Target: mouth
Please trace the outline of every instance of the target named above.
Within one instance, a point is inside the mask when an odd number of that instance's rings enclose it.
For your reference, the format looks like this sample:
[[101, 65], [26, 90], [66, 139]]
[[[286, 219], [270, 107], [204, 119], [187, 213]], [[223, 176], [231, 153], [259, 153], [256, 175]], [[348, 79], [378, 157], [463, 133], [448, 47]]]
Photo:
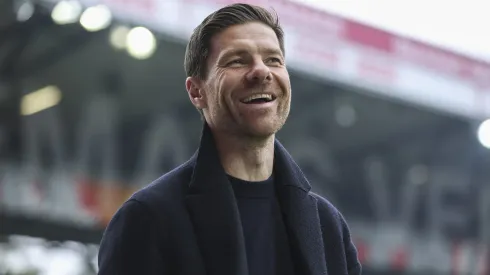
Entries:
[[275, 100], [276, 98], [276, 96], [269, 94], [254, 94], [240, 101], [245, 104], [261, 104], [271, 102]]

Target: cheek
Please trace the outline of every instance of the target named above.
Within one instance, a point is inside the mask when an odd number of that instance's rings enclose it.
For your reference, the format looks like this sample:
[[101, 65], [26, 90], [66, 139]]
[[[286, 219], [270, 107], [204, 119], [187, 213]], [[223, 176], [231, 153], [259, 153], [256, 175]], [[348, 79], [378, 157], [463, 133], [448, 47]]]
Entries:
[[219, 94], [220, 101], [224, 103], [227, 103], [231, 104], [232, 103], [233, 93], [236, 87], [235, 87], [238, 80], [234, 79], [233, 77], [228, 74], [222, 73], [217, 80], [218, 86], [217, 85], [217, 90]]
[[207, 102], [213, 105], [220, 105], [222, 89], [221, 83], [221, 75], [218, 73], [212, 73], [214, 74], [210, 75], [206, 82], [207, 98]]
[[226, 83], [226, 78], [223, 74], [219, 74], [216, 80], [216, 93], [217, 97], [216, 100], [220, 102], [222, 102], [226, 100], [226, 92], [227, 88]]
[[289, 97], [290, 97], [291, 91], [291, 86], [289, 76], [286, 71], [286, 73], [284, 73], [278, 74], [278, 83], [281, 89], [284, 93], [284, 96]]

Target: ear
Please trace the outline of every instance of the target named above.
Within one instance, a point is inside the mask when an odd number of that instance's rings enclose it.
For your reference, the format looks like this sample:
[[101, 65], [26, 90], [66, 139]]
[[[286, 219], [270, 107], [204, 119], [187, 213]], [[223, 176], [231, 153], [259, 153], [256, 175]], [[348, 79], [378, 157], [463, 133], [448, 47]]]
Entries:
[[203, 109], [207, 107], [205, 95], [205, 93], [203, 89], [203, 84], [201, 80], [197, 78], [193, 77], [187, 77], [186, 81], [185, 83], [189, 98], [194, 106], [199, 109]]

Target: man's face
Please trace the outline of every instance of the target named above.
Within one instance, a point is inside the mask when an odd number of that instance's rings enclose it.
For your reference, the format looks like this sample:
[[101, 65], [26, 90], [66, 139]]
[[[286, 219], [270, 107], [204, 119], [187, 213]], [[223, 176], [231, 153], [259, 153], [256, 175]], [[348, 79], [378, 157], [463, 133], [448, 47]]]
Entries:
[[233, 26], [214, 36], [211, 41], [210, 55], [208, 59], [208, 71], [207, 78], [198, 84], [202, 98], [201, 102], [204, 115], [207, 122], [213, 129], [229, 133], [261, 138], [275, 134], [284, 124], [289, 114], [291, 97], [291, 89], [288, 71], [285, 66], [285, 61], [276, 35], [270, 27], [260, 23], [248, 23], [246, 24]]

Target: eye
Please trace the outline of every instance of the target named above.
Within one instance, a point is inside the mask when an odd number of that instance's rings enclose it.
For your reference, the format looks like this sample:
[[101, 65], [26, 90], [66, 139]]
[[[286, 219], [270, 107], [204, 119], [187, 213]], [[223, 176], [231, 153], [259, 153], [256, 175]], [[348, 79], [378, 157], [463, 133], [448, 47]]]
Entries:
[[242, 65], [246, 62], [244, 62], [243, 59], [235, 59], [228, 63], [229, 66], [237, 66]]
[[282, 59], [275, 57], [270, 57], [272, 58], [268, 58], [266, 62], [269, 64], [278, 65], [282, 65]]

